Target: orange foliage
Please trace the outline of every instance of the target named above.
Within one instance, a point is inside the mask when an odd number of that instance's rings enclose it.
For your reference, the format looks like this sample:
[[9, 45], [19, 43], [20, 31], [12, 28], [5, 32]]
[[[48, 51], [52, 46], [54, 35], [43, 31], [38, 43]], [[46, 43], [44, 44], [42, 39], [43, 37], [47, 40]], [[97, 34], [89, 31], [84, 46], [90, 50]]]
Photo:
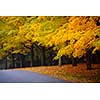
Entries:
[[50, 66], [36, 67], [26, 68], [22, 68], [16, 69], [19, 70], [19, 69], [26, 70], [30, 70], [34, 72], [38, 72], [44, 74], [45, 74], [58, 78], [66, 80], [69, 80], [73, 82], [100, 82], [100, 64], [94, 64], [93, 67], [95, 67], [91, 70], [85, 70], [87, 69], [85, 64], [79, 64], [78, 66], [74, 67], [70, 64], [66, 64], [68, 65], [63, 65], [62, 67], [56, 66]]

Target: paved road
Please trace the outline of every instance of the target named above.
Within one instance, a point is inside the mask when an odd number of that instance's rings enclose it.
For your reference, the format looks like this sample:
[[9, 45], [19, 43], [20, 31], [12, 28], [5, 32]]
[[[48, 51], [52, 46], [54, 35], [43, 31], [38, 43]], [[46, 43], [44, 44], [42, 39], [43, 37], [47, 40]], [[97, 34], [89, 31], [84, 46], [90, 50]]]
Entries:
[[0, 70], [0, 83], [70, 83], [70, 81], [66, 81], [51, 77], [47, 75], [40, 74], [35, 72], [30, 71], [16, 70]]

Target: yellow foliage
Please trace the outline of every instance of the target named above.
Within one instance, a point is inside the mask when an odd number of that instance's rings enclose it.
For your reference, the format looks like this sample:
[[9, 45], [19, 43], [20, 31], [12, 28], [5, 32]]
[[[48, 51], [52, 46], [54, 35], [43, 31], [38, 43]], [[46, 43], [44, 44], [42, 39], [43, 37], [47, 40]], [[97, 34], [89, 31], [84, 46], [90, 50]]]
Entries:
[[[2, 33], [2, 34], [6, 33], [5, 37], [3, 34], [0, 38], [1, 38], [0, 45], [3, 45], [3, 43], [7, 43], [7, 45], [4, 45], [4, 49], [5, 51], [9, 50], [8, 51], [13, 47], [16, 53], [17, 52], [21, 51], [23, 52], [27, 52], [26, 48], [24, 51], [23, 42], [26, 46], [30, 47], [32, 44], [37, 43], [40, 45], [48, 47], [54, 46], [54, 49], [58, 50], [57, 56], [58, 58], [62, 56], [63, 55], [67, 55], [76, 57], [80, 57], [84, 55], [85, 54], [87, 49], [91, 49], [92, 47], [94, 48], [93, 52], [97, 51], [95, 50], [100, 50], [100, 26], [97, 26], [96, 23], [99, 17], [93, 16], [37, 16], [39, 17], [33, 16], [28, 17], [26, 16], [9, 16], [0, 16], [0, 18], [5, 24], [2, 28], [4, 29], [1, 29], [7, 31]], [[7, 46], [8, 45], [10, 46]]]

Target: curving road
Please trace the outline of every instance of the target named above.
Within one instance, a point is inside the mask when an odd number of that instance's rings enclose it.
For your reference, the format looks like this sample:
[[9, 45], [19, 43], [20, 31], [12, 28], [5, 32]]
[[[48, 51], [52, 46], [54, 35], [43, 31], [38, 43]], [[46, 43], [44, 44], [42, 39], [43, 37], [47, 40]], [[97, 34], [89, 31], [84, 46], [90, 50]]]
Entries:
[[41, 74], [34, 72], [30, 71], [16, 70], [0, 70], [0, 83], [72, 83], [70, 81], [66, 81], [51, 77], [47, 75]]

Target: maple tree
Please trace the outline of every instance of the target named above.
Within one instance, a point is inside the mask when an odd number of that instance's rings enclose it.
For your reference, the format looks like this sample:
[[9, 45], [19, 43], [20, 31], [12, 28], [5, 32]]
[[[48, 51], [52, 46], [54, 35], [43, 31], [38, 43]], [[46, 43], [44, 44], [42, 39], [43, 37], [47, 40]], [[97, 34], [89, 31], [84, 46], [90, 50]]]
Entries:
[[[7, 52], [12, 54], [12, 56], [17, 53], [18, 55], [18, 53], [23, 54], [27, 53], [31, 51], [31, 56], [32, 60], [31, 63], [32, 65], [30, 66], [33, 66], [34, 62], [33, 63], [34, 49], [32, 48], [37, 47], [40, 49], [41, 49], [41, 58], [42, 56], [41, 60], [42, 66], [45, 59], [43, 58], [44, 54], [44, 47], [36, 45], [38, 44], [36, 43], [39, 36], [39, 33], [41, 26], [43, 30], [43, 26], [45, 22], [48, 24], [47, 21], [49, 21], [50, 17], [44, 17], [40, 16], [38, 17], [34, 16], [28, 17], [12, 16], [9, 17], [8, 15], [8, 17], [4, 16], [2, 17], [1, 15], [0, 19], [4, 22], [5, 26], [5, 28], [7, 36], [5, 40], [6, 40], [4, 44], [2, 45], [4, 45], [3, 49]], [[43, 31], [41, 35], [43, 36]], [[14, 63], [14, 60], [13, 61]], [[13, 65], [14, 67], [14, 64]]]
[[83, 56], [86, 56], [88, 63], [90, 67], [89, 59], [90, 60], [91, 53], [95, 53], [98, 50], [100, 50], [100, 25], [99, 27], [100, 20], [99, 16], [95, 17], [97, 16], [0, 16], [0, 58], [6, 57], [7, 55], [11, 54], [13, 59], [13, 55], [16, 54], [26, 54], [29, 52], [31, 52], [31, 57], [32, 61], [31, 62], [31, 66], [33, 66], [33, 64], [34, 48], [38, 48], [40, 52], [41, 58], [41, 65], [43, 65], [45, 60], [45, 49], [51, 47], [53, 47], [53, 50], [56, 51], [57, 55], [54, 59], [59, 59], [59, 63], [61, 66], [61, 58], [63, 55], [68, 56], [74, 58], [79, 58]]
[[[61, 25], [62, 27], [64, 23], [65, 25], [69, 17], [61, 16], [57, 17], [59, 16], [53, 17], [55, 16], [51, 17], [44, 17], [46, 18], [45, 22], [43, 22], [40, 28], [39, 33], [39, 37], [38, 35], [37, 40], [40, 46], [41, 45], [47, 47], [45, 48], [51, 47], [55, 46], [54, 47], [55, 52], [56, 50], [59, 51], [57, 50], [63, 46], [63, 44], [59, 44], [59, 40], [57, 40], [56, 32], [60, 31], [58, 30], [61, 29]], [[61, 60], [59, 57], [59, 65], [61, 65]], [[58, 35], [59, 39], [61, 39], [61, 35], [62, 35], [61, 33], [59, 37]], [[59, 45], [54, 44], [57, 42]]]
[[[87, 55], [90, 56], [90, 54], [89, 55], [86, 53], [89, 53], [88, 51], [92, 49], [92, 53], [95, 53], [96, 50], [100, 50], [100, 26], [97, 25], [98, 20], [99, 22], [99, 17], [91, 16], [93, 17], [87, 16], [73, 16], [71, 17], [62, 17], [65, 22], [66, 23], [63, 23], [60, 27], [56, 28], [56, 30], [50, 34], [46, 35], [43, 39], [45, 46], [54, 46], [54, 49], [57, 49], [58, 52], [56, 57], [54, 58], [56, 59], [60, 58], [63, 55], [69, 55], [71, 58], [71, 56], [75, 57], [79, 57], [79, 58], [83, 56], [83, 55]], [[62, 23], [62, 20], [61, 21]], [[60, 21], [59, 22], [60, 24]]]

